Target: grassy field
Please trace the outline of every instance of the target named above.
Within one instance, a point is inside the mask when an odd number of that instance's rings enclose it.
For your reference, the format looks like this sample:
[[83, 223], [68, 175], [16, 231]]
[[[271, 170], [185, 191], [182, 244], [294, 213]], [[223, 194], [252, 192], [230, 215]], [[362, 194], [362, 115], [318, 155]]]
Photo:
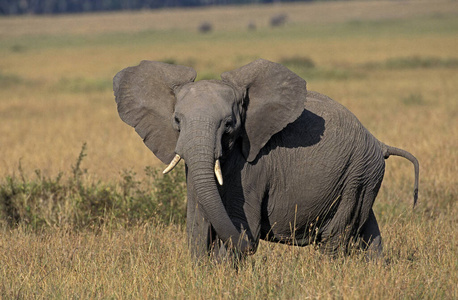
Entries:
[[[458, 299], [458, 204], [458, 1], [354, 1], [243, 7], [168, 10], [57, 16], [0, 17], [0, 285], [0, 298], [94, 298], [265, 299], [343, 298], [348, 299]], [[259, 57], [283, 63], [307, 80], [309, 89], [324, 93], [348, 107], [375, 136], [385, 143], [411, 151], [421, 161], [419, 205], [412, 211], [413, 166], [401, 158], [390, 158], [387, 162], [386, 175], [374, 208], [384, 239], [386, 264], [366, 263], [361, 255], [331, 259], [312, 248], [298, 248], [266, 243], [236, 271], [229, 266], [207, 263], [196, 267], [189, 258], [183, 224], [184, 191], [182, 171], [164, 178], [155, 173], [155, 167], [163, 167], [132, 129], [118, 118], [112, 91], [112, 77], [121, 69], [145, 59], [172, 62], [195, 67], [199, 79], [218, 78], [222, 72], [239, 67]], [[268, 19], [279, 13], [287, 14], [289, 20], [283, 27], [270, 28]], [[206, 34], [199, 33], [198, 26], [203, 20], [212, 23], [214, 30]], [[248, 30], [248, 23], [256, 24], [256, 30]], [[170, 189], [171, 183], [178, 183], [180, 188]]]

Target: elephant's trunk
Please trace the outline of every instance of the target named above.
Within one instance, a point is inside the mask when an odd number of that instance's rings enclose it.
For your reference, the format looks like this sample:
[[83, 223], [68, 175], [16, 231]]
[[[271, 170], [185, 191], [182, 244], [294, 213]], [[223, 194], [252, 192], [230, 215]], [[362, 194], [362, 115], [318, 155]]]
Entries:
[[190, 134], [189, 138], [184, 146], [184, 156], [195, 191], [198, 198], [198, 202], [201, 206], [205, 217], [212, 225], [220, 239], [224, 242], [228, 242], [243, 252], [251, 252], [251, 246], [247, 239], [246, 234], [239, 232], [230, 219], [224, 206], [217, 187], [215, 177], [215, 166], [216, 162], [215, 155], [216, 127], [205, 123], [206, 130], [191, 130], [195, 128], [187, 128], [192, 132], [197, 134]]

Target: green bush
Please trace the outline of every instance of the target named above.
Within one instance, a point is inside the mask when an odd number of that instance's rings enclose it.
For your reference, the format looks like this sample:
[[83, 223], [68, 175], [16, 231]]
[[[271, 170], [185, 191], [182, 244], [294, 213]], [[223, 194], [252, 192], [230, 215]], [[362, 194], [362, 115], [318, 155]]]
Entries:
[[33, 229], [39, 229], [44, 227], [69, 226], [76, 229], [91, 228], [107, 223], [116, 227], [135, 225], [150, 221], [165, 223], [184, 223], [186, 211], [186, 191], [184, 167], [178, 168], [168, 175], [163, 175], [157, 170], [150, 167], [145, 168], [146, 178], [143, 182], [136, 179], [136, 174], [130, 171], [124, 171], [120, 182], [116, 183], [90, 182], [85, 179], [88, 171], [80, 168], [86, 153], [86, 144], [84, 144], [76, 162], [72, 169], [72, 175], [65, 180], [62, 172], [55, 177], [46, 177], [38, 169], [35, 173], [35, 178], [29, 179], [25, 177], [20, 165], [19, 170], [19, 176], [8, 176], [4, 181], [0, 182], [0, 224], [12, 227], [23, 225]]

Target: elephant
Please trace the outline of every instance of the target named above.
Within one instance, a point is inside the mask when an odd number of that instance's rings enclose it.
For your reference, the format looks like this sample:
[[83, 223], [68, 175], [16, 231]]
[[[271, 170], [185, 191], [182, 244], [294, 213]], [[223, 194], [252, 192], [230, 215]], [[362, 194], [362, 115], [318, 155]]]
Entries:
[[335, 254], [341, 250], [348, 254], [355, 246], [376, 257], [382, 256], [382, 241], [379, 227], [372, 207], [384, 177], [386, 159], [391, 155], [404, 157], [412, 162], [415, 171], [414, 194], [414, 207], [418, 197], [419, 164], [417, 159], [407, 151], [387, 145], [377, 140], [348, 109], [325, 95], [307, 90], [306, 81], [283, 65], [263, 59], [259, 59], [237, 69], [223, 73], [220, 80], [196, 80], [196, 70], [185, 66], [152, 61], [142, 61], [139, 65], [123, 69], [113, 78], [113, 89], [120, 118], [135, 129], [146, 145], [167, 167], [163, 173], [169, 172], [183, 158], [185, 162], [187, 193], [186, 229], [191, 255], [198, 260], [205, 257], [247, 256], [255, 253], [261, 240], [299, 246], [314, 245], [326, 253]]

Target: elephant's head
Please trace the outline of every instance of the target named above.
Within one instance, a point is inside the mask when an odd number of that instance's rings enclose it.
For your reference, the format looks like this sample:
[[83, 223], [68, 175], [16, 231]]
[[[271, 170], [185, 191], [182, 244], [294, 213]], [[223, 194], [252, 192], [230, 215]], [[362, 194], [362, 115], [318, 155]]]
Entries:
[[[259, 152], [273, 135], [298, 118], [303, 111], [306, 94], [306, 82], [288, 69], [278, 64], [260, 59], [238, 69], [222, 74], [222, 81], [214, 80], [206, 80], [195, 82], [196, 73], [192, 68], [158, 62], [144, 61], [137, 66], [124, 69], [114, 77], [114, 89], [119, 114], [122, 120], [135, 128], [150, 150], [164, 163], [169, 164], [167, 172], [183, 157], [189, 170], [190, 181], [194, 187], [205, 216], [212, 225], [220, 238], [225, 242], [231, 239], [238, 244], [242, 251], [250, 251], [250, 243], [242, 238], [240, 233], [227, 214], [217, 189], [214, 171], [216, 170], [218, 181], [223, 182], [219, 168], [219, 159], [233, 151], [241, 151], [247, 162], [253, 163]], [[232, 149], [237, 138], [241, 139], [242, 150]]]

